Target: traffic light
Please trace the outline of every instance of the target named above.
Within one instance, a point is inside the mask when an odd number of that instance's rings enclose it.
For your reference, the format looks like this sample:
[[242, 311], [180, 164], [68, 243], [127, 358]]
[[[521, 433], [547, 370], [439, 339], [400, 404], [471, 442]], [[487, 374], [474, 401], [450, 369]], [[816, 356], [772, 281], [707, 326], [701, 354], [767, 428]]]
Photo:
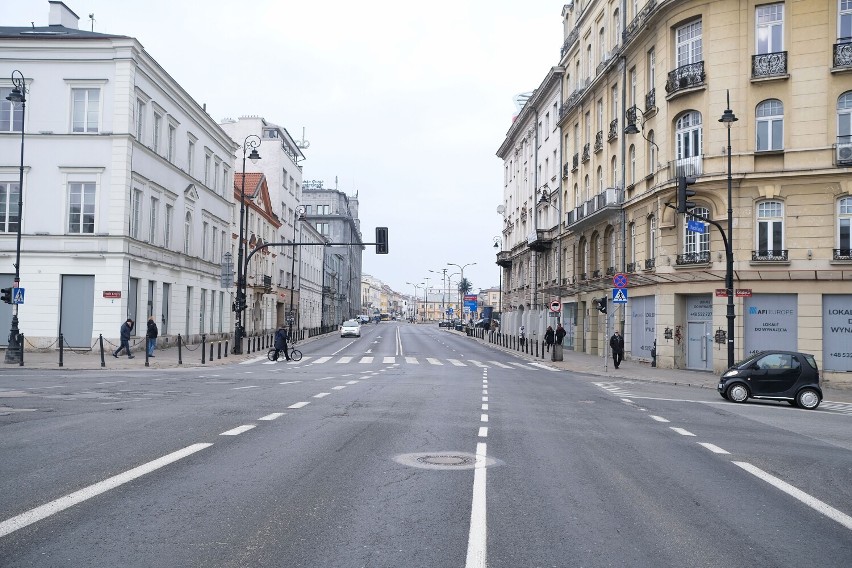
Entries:
[[12, 304], [12, 290], [11, 286], [10, 288], [4, 288], [0, 289], [0, 300], [8, 304]]
[[692, 190], [688, 190], [687, 187], [697, 182], [695, 177], [678, 176], [677, 180], [677, 213], [685, 213], [689, 210], [695, 207], [695, 203], [689, 200], [690, 197], [694, 196], [696, 192]]
[[595, 306], [601, 313], [606, 314], [607, 312], [607, 297], [603, 297], [599, 299], [593, 299], [593, 303]]
[[376, 244], [375, 242], [376, 250], [376, 254], [388, 254], [389, 249], [388, 238], [388, 227], [376, 227], [375, 231], [376, 233]]

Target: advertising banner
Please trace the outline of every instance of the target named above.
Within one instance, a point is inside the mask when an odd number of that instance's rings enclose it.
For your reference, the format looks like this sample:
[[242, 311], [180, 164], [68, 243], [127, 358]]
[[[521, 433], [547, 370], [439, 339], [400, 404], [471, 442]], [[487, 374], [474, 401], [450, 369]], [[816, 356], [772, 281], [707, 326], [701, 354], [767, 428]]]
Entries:
[[650, 360], [655, 336], [655, 296], [645, 296], [631, 299], [630, 308], [630, 352], [633, 357], [641, 359]]
[[823, 295], [823, 357], [822, 366], [824, 370], [852, 372], [852, 295], [838, 295]]
[[785, 350], [796, 351], [798, 334], [797, 323], [797, 296], [793, 294], [756, 294], [744, 299], [744, 352], [746, 357], [763, 350]]

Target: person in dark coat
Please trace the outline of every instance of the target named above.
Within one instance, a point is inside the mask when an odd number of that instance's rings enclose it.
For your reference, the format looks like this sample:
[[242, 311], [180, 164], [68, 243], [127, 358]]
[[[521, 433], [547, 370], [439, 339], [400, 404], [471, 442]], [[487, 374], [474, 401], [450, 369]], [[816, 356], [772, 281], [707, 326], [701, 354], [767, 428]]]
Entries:
[[551, 347], [554, 343], [555, 339], [555, 334], [552, 326], [547, 326], [544, 336], [545, 341], [547, 350], [549, 352]]
[[274, 346], [276, 350], [275, 358], [276, 362], [281, 351], [284, 355], [287, 361], [290, 361], [287, 342], [288, 340], [288, 332], [282, 325], [276, 332], [274, 338]]
[[559, 323], [555, 331], [556, 344], [562, 345], [563, 339], [567, 333], [563, 326]]
[[624, 339], [616, 329], [610, 340], [610, 345], [615, 368], [618, 368], [623, 359], [624, 349]]
[[131, 332], [134, 326], [134, 321], [131, 317], [127, 319], [120, 329], [120, 346], [113, 354], [114, 358], [118, 358], [118, 354], [123, 350], [125, 350], [129, 359], [134, 358], [130, 350], [129, 341]]
[[153, 315], [149, 317], [147, 323], [147, 357], [154, 357], [154, 352], [156, 345], [156, 340], [158, 336], [158, 327], [156, 323]]

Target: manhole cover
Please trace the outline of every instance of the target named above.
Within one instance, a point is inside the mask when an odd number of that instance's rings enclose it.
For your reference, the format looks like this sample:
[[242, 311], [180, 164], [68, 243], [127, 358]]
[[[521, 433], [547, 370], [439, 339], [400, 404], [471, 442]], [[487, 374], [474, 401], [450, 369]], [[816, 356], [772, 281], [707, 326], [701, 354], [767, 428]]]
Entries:
[[460, 455], [428, 455], [417, 458], [418, 462], [430, 465], [457, 466], [463, 466], [475, 463], [475, 457]]
[[[477, 465], [477, 458], [475, 454], [466, 452], [456, 452], [452, 451], [438, 452], [423, 452], [403, 454], [398, 455], [393, 458], [396, 462], [406, 466], [415, 467], [424, 469], [443, 470], [457, 470], [474, 469]], [[490, 457], [486, 457], [483, 464], [487, 467], [497, 465], [500, 461]]]

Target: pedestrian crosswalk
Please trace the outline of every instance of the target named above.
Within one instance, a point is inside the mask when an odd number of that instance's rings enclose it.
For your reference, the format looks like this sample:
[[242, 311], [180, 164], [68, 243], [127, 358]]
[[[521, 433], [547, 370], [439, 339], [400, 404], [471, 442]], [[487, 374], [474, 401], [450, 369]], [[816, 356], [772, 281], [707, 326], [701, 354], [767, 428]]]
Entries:
[[467, 367], [511, 369], [530, 371], [542, 370], [547, 367], [535, 362], [527, 362], [511, 361], [503, 362], [492, 360], [483, 361], [468, 359], [442, 359], [430, 357], [396, 356], [388, 356], [376, 357], [368, 355], [358, 357], [352, 356], [318, 356], [314, 357], [305, 356], [298, 362], [285, 363], [282, 359], [276, 362], [258, 359], [256, 361], [268, 365], [279, 365], [283, 364], [300, 365], [343, 364], [367, 364], [380, 363], [386, 365], [397, 365], [401, 364], [416, 365]]

